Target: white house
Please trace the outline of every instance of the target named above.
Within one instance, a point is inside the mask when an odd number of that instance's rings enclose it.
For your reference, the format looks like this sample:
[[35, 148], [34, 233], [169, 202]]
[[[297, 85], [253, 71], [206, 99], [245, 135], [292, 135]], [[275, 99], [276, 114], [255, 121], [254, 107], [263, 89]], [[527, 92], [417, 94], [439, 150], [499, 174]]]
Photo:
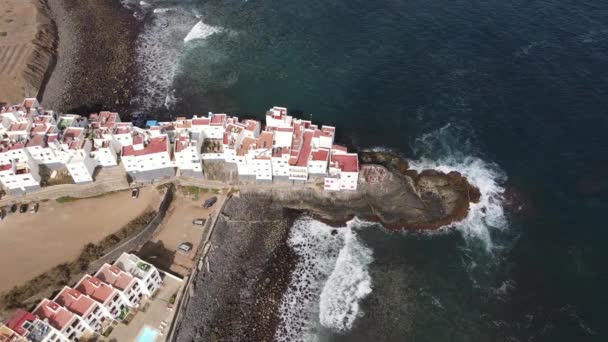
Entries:
[[23, 154], [25, 158], [21, 159], [17, 158], [11, 160], [0, 165], [0, 181], [5, 188], [11, 193], [18, 194], [33, 191], [40, 188], [40, 178], [38, 165], [25, 151]]
[[182, 176], [201, 179], [203, 178], [201, 155], [202, 140], [194, 140], [190, 138], [189, 134], [182, 133], [175, 139], [174, 148], [175, 163]]
[[55, 298], [53, 301], [67, 309], [74, 314], [78, 315], [85, 323], [95, 331], [102, 334], [105, 329], [112, 320], [110, 313], [99, 303], [91, 298], [75, 289], [65, 286]]
[[77, 341], [86, 336], [90, 336], [91, 337], [95, 335], [94, 330], [80, 318], [55, 302], [48, 299], [43, 299], [33, 312], [34, 315], [46, 322], [65, 336], [71, 341]]
[[151, 181], [165, 177], [170, 177], [175, 175], [174, 162], [172, 161], [169, 146], [169, 138], [165, 135], [148, 138], [141, 135], [137, 135], [133, 137], [133, 145], [123, 146], [121, 156], [126, 171], [133, 179], [143, 181]]
[[344, 152], [345, 148], [338, 146], [333, 146], [339, 148], [332, 148], [329, 166], [329, 174], [324, 181], [324, 189], [330, 191], [356, 190], [358, 183], [358, 176], [359, 172], [358, 157], [357, 153], [348, 153]]
[[228, 118], [226, 114], [217, 114], [209, 113], [207, 118], [194, 116], [190, 121], [190, 126], [191, 131], [197, 135], [197, 139], [201, 140], [208, 139], [222, 139], [223, 137], [224, 130], [226, 126]]
[[123, 253], [115, 262], [114, 265], [122, 270], [122, 271], [127, 272], [134, 276], [142, 282], [144, 286], [144, 294], [151, 297], [162, 285], [162, 280], [158, 271], [154, 266], [142, 260], [134, 254]]
[[[55, 328], [48, 323], [40, 319], [29, 312], [19, 309], [11, 317], [6, 323], [6, 326], [19, 335], [23, 337], [28, 341], [45, 342], [69, 342], [68, 338]], [[18, 339], [14, 342], [20, 342]], [[14, 340], [8, 340], [11, 342]]]
[[129, 302], [127, 297], [119, 290], [103, 282], [97, 278], [86, 274], [77, 284], [75, 287], [78, 291], [86, 295], [102, 305], [110, 316], [115, 319], [118, 319], [121, 313], [128, 309], [132, 304]]
[[98, 271], [95, 275], [95, 277], [108, 285], [121, 292], [130, 307], [137, 307], [145, 295], [149, 295], [140, 280], [129, 273], [122, 270], [116, 266], [105, 263]]
[[287, 114], [287, 108], [281, 107], [277, 107], [275, 106], [267, 111], [266, 116], [266, 127], [283, 128], [288, 128], [292, 126], [292, 117]]

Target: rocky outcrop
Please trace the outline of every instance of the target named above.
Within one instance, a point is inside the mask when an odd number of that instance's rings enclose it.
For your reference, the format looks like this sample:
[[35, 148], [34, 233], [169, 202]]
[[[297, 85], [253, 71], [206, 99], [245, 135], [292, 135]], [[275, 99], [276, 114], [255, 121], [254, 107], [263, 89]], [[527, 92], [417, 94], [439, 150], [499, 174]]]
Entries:
[[[361, 158], [363, 163], [358, 191], [332, 192], [323, 191], [321, 187], [263, 188], [245, 188], [241, 190], [241, 196], [254, 201], [268, 198], [284, 207], [308, 212], [316, 218], [331, 224], [342, 224], [354, 217], [366, 220], [380, 222], [387, 228], [398, 229], [435, 229], [466, 217], [470, 203], [479, 201], [479, 190], [470, 184], [463, 176], [456, 172], [446, 174], [432, 170], [427, 170], [420, 173], [408, 168], [407, 163], [400, 157], [384, 153], [362, 153]], [[370, 176], [366, 170], [382, 174], [382, 180]]]

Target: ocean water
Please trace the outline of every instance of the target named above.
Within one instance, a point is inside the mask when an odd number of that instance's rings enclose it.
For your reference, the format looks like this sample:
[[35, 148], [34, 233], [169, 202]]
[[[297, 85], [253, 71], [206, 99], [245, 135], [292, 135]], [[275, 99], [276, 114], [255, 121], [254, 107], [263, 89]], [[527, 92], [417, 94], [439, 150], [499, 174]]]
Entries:
[[[298, 266], [296, 281], [314, 280], [298, 287], [302, 292], [288, 292], [280, 310], [286, 320], [275, 336], [280, 340], [358, 341], [606, 341], [608, 233], [604, 217], [608, 203], [608, 2], [599, 0], [491, 1], [317, 0], [180, 1], [150, 0], [145, 3], [124, 0], [146, 24], [136, 53], [144, 67], [136, 103], [142, 111], [167, 116], [221, 112], [258, 117], [272, 105], [288, 106], [296, 114], [338, 127], [338, 141], [358, 149], [387, 149], [404, 155], [415, 169], [432, 168], [463, 171], [482, 191], [482, 202], [474, 206], [465, 220], [434, 233], [396, 233], [356, 220], [333, 236], [331, 228], [304, 217], [296, 223], [290, 239], [307, 264]], [[304, 249], [297, 241], [319, 242]]]

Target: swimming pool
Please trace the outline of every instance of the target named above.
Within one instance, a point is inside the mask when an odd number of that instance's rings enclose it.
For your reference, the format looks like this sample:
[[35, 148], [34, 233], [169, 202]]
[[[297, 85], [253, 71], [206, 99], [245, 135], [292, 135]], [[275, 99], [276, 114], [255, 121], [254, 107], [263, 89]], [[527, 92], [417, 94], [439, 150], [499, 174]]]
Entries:
[[158, 334], [158, 331], [148, 326], [145, 326], [142, 330], [138, 336], [136, 340], [138, 342], [153, 342], [155, 341]]

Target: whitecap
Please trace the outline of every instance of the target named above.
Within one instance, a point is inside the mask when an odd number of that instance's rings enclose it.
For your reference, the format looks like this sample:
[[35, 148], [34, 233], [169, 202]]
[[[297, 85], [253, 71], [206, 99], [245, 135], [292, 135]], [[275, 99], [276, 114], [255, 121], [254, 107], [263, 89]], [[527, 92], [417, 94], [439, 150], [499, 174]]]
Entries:
[[368, 266], [373, 260], [371, 251], [360, 242], [354, 228], [366, 224], [356, 220], [350, 221], [346, 227], [334, 228], [307, 217], [295, 221], [290, 233], [289, 244], [298, 256], [299, 261], [294, 270], [289, 288], [283, 297], [280, 306], [281, 323], [276, 332], [275, 337], [277, 341], [305, 341], [314, 340], [317, 329], [323, 326], [336, 331], [343, 331], [349, 329], [357, 317], [362, 314], [359, 302], [371, 292], [371, 278], [368, 271]]
[[337, 331], [346, 331], [351, 329], [355, 320], [361, 313], [359, 302], [372, 292], [371, 282], [371, 278], [368, 271], [368, 266], [373, 260], [371, 250], [364, 246], [357, 238], [356, 234], [352, 229], [348, 228], [344, 235], [344, 247], [341, 249], [334, 268], [325, 285], [320, 297], [320, 307], [319, 318], [322, 325]]
[[503, 206], [503, 195], [505, 190], [502, 185], [506, 180], [506, 176], [497, 164], [486, 161], [473, 155], [474, 144], [471, 140], [471, 134], [461, 127], [448, 124], [439, 129], [427, 134], [422, 135], [416, 142], [413, 150], [422, 154], [418, 160], [408, 160], [410, 168], [420, 172], [426, 169], [433, 169], [446, 173], [457, 171], [467, 178], [469, 182], [480, 190], [481, 195], [479, 203], [471, 203], [469, 211], [466, 218], [449, 226], [458, 229], [468, 241], [474, 240], [481, 241], [487, 251], [491, 251], [494, 247], [490, 231], [494, 229], [503, 230], [508, 226]]
[[203, 21], [198, 21], [186, 36], [184, 39], [184, 42], [188, 42], [192, 40], [199, 39], [204, 39], [216, 33], [221, 33], [224, 29], [220, 27], [216, 27], [203, 23]]

